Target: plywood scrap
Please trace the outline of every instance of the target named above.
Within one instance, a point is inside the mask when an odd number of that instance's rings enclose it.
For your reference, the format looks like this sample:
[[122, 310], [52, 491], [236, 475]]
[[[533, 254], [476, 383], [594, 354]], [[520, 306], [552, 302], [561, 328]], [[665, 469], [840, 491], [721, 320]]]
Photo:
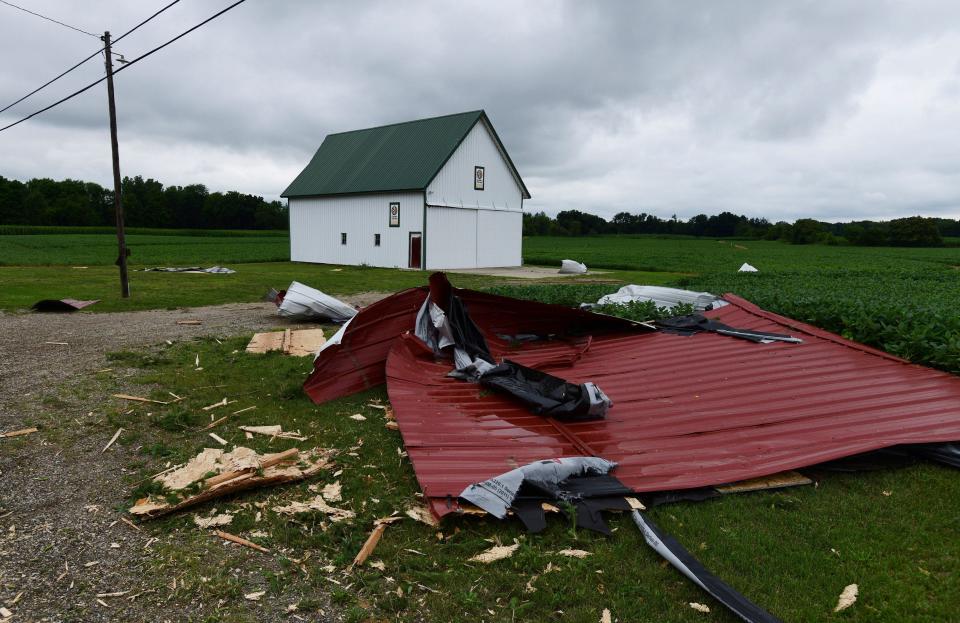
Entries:
[[601, 614], [600, 623], [612, 623], [612, 618], [610, 610], [606, 608], [604, 608]]
[[255, 592], [252, 592], [244, 595], [244, 599], [252, 601], [259, 601], [266, 593], [266, 591], [259, 591]]
[[6, 432], [4, 433], [0, 433], [0, 438], [10, 438], [19, 436], [28, 435], [33, 433], [38, 432], [38, 428], [34, 427], [25, 428]]
[[128, 511], [132, 514], [147, 518], [156, 517], [219, 497], [251, 488], [269, 486], [302, 480], [334, 465], [332, 458], [336, 453], [334, 449], [316, 448], [302, 454], [296, 447], [280, 453], [260, 455], [248, 448], [238, 447], [229, 453], [217, 448], [207, 448], [183, 466], [156, 476], [153, 480], [162, 486], [166, 495], [149, 496], [140, 500]]
[[246, 539], [217, 529], [214, 534], [222, 539], [265, 553], [269, 553], [268, 549]]
[[229, 418], [229, 414], [228, 416], [224, 416], [210, 423], [204, 427], [199, 430], [201, 431], [205, 431], [215, 427], [227, 420]]
[[715, 487], [716, 490], [723, 494], [740, 493], [797, 486], [813, 484], [812, 480], [795, 471], [785, 471], [768, 476], [741, 481], [725, 485]]
[[215, 433], [211, 432], [207, 434], [215, 441], [221, 445], [225, 446], [229, 443], [224, 439]]
[[264, 435], [272, 437], [302, 441], [308, 439], [301, 435], [300, 431], [283, 431], [281, 425], [273, 425], [251, 426], [246, 425], [238, 427], [242, 430], [247, 433]]
[[287, 329], [283, 331], [256, 333], [246, 347], [247, 353], [261, 354], [272, 351], [280, 351], [291, 356], [301, 356], [314, 355], [326, 341], [322, 329], [315, 329], [295, 330]]
[[201, 325], [203, 320], [197, 319], [185, 319], [183, 320], [177, 320], [176, 323], [178, 325]]
[[557, 552], [559, 554], [563, 556], [576, 558], [583, 559], [593, 554], [591, 552], [579, 549], [564, 549]]
[[13, 615], [12, 611], [11, 611], [5, 607], [0, 607], [0, 616], [4, 619], [8, 619], [12, 617]]
[[327, 484], [322, 488], [321, 494], [324, 499], [329, 502], [338, 502], [342, 500], [342, 487], [339, 481], [335, 481], [335, 482]]
[[838, 602], [833, 612], [840, 612], [852, 606], [856, 602], [858, 595], [858, 584], [850, 584], [844, 588], [839, 597]]
[[408, 517], [432, 527], [435, 527], [440, 523], [427, 506], [414, 506], [406, 510], [405, 513]]
[[699, 612], [704, 613], [710, 613], [710, 609], [707, 605], [696, 602], [689, 602], [688, 605], [693, 609]]
[[230, 524], [235, 516], [229, 513], [223, 513], [205, 517], [193, 516], [194, 523], [199, 527], [204, 529], [217, 526], [221, 526]]
[[508, 546], [498, 545], [490, 548], [470, 558], [469, 561], [487, 564], [507, 558], [511, 557], [519, 547], [519, 542]]
[[308, 512], [320, 512], [326, 514], [332, 522], [338, 522], [352, 519], [356, 516], [353, 511], [330, 506], [324, 499], [322, 495], [318, 495], [311, 499], [304, 501], [295, 501], [283, 506], [273, 507], [273, 511], [280, 514], [296, 514]]

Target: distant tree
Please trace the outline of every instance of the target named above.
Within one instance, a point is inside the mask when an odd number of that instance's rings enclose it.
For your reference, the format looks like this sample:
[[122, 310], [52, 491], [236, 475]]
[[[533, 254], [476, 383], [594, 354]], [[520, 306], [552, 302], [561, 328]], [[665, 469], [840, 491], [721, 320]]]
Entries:
[[916, 216], [912, 217], [891, 220], [889, 224], [889, 245], [894, 246], [941, 246], [943, 241], [935, 220]]
[[822, 223], [813, 219], [798, 219], [793, 225], [791, 229], [789, 239], [792, 244], [811, 244], [817, 242], [819, 237], [826, 231]]

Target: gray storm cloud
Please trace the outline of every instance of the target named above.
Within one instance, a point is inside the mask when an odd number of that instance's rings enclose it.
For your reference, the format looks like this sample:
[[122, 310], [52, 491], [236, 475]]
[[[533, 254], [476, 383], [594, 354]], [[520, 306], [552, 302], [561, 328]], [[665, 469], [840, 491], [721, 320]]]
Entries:
[[[885, 218], [915, 214], [960, 216], [960, 6], [953, 3], [833, 2], [474, 2], [470, 3], [310, 2], [252, 0], [116, 77], [123, 174], [151, 176], [171, 185], [202, 182], [217, 190], [235, 189], [274, 198], [299, 171], [327, 133], [477, 108], [486, 109], [534, 194], [527, 210], [581, 209], [608, 217], [621, 210], [683, 216], [727, 210], [779, 220]], [[110, 171], [104, 88], [97, 87], [44, 115], [0, 134], [0, 176], [72, 178], [109, 183]], [[8, 61], [0, 77], [1, 107], [98, 48], [96, 40], [0, 5], [0, 48]], [[95, 32], [121, 33], [164, 4], [22, 0], [31, 8]], [[176, 35], [229, 3], [209, 1], [180, 3], [118, 45], [128, 59]], [[47, 90], [0, 116], [7, 123], [101, 76], [103, 63], [96, 59]]]

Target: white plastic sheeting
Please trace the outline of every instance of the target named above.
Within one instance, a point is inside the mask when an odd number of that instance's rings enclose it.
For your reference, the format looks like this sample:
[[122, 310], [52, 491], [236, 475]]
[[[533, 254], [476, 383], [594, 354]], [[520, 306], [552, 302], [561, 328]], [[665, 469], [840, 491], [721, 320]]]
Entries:
[[653, 301], [658, 307], [667, 308], [672, 308], [680, 304], [693, 305], [695, 311], [703, 311], [720, 307], [728, 304], [719, 297], [707, 292], [698, 292], [680, 289], [656, 286], [628, 285], [620, 288], [617, 292], [603, 296], [597, 301], [597, 305], [616, 304], [624, 304], [634, 301]]
[[587, 273], [587, 267], [585, 264], [568, 259], [562, 260], [561, 267], [559, 271], [560, 274], [583, 274]]
[[357, 314], [357, 310], [345, 303], [320, 291], [295, 281], [290, 284], [278, 309], [278, 315], [288, 318], [302, 320], [327, 320], [335, 322], [345, 322]]
[[738, 272], [759, 272], [758, 269], [748, 263], [743, 263], [741, 267], [739, 268]]

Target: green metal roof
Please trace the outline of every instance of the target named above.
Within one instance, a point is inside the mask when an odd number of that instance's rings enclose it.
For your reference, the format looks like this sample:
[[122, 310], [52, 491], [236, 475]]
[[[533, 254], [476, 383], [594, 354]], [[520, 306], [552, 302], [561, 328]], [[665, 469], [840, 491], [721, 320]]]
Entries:
[[484, 110], [474, 111], [328, 135], [306, 167], [282, 193], [282, 197], [297, 197], [382, 192], [425, 190], [476, 123], [483, 119], [513, 172], [525, 196], [529, 199], [529, 193], [486, 116]]

